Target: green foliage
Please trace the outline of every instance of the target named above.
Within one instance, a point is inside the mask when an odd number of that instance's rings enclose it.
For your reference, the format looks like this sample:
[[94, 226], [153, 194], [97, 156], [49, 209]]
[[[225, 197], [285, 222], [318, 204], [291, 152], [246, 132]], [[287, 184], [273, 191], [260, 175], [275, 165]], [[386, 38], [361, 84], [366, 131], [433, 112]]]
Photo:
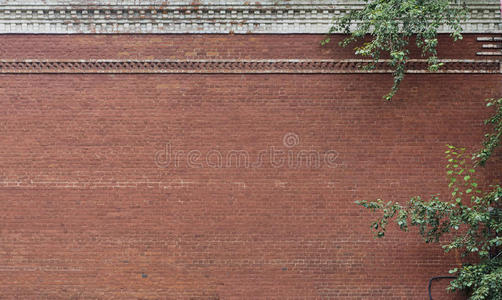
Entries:
[[493, 126], [492, 132], [485, 135], [485, 139], [483, 143], [483, 148], [478, 152], [473, 155], [473, 159], [475, 159], [479, 165], [483, 166], [491, 156], [494, 150], [500, 143], [500, 138], [502, 134], [502, 98], [498, 99], [488, 99], [487, 106], [491, 106], [495, 107], [495, 114], [489, 119], [485, 120], [485, 124], [488, 124]]
[[[422, 55], [428, 58], [429, 69], [436, 72], [441, 66], [437, 56], [438, 30], [441, 25], [447, 26], [451, 31], [451, 36], [456, 40], [462, 38], [461, 33], [462, 29], [460, 23], [466, 14], [465, 8], [457, 4], [453, 4], [448, 0], [363, 0], [366, 4], [362, 10], [353, 11], [343, 17], [331, 27], [329, 34], [340, 32], [351, 35], [340, 43], [344, 47], [354, 42], [362, 40], [369, 35], [370, 40], [355, 48], [356, 54], [372, 58], [373, 63], [369, 65], [367, 69], [373, 69], [383, 54], [389, 57], [389, 65], [393, 71], [394, 82], [390, 92], [384, 98], [390, 100], [397, 91], [406, 71], [406, 63], [409, 58], [409, 43], [412, 36], [416, 38], [416, 44], [422, 51]], [[320, 43], [324, 44], [331, 42], [329, 37]]]
[[488, 192], [482, 192], [473, 178], [475, 170], [466, 166], [465, 155], [465, 148], [459, 148], [449, 145], [445, 152], [447, 161], [446, 168], [450, 191], [447, 199], [441, 201], [437, 195], [431, 197], [430, 201], [425, 201], [418, 197], [413, 197], [404, 205], [390, 201], [386, 203], [379, 199], [375, 201], [359, 201], [355, 202], [366, 208], [381, 212], [381, 217], [370, 225], [378, 237], [384, 237], [389, 221], [395, 221], [401, 230], [407, 231], [409, 226], [417, 227], [420, 234], [426, 243], [440, 242], [443, 237], [447, 242], [442, 246], [446, 252], [456, 249], [461, 250], [464, 256], [468, 254], [477, 254], [479, 261], [476, 265], [467, 264], [458, 269], [453, 269], [452, 273], [458, 273], [458, 277], [450, 283], [449, 290], [472, 290], [471, 299], [502, 299], [502, 189], [499, 185], [494, 187]]
[[[462, 269], [459, 272], [458, 277], [451, 282], [448, 290], [452, 291], [459, 290], [472, 290], [472, 293], [470, 297], [471, 300], [482, 300], [486, 299], [495, 300], [502, 300], [502, 259], [498, 258], [486, 259], [477, 264], [471, 265], [464, 265]], [[455, 269], [451, 271], [456, 271]]]

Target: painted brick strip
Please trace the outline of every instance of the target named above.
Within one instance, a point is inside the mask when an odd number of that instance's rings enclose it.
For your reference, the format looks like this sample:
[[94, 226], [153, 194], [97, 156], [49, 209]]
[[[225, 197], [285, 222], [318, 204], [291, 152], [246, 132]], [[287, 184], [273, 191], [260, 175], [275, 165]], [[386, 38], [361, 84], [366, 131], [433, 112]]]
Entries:
[[[107, 34], [130, 33], [140, 34], [163, 33], [191, 33], [195, 34], [232, 33], [253, 33], [276, 34], [309, 33], [323, 34], [328, 32], [334, 18], [339, 18], [355, 10], [361, 9], [365, 2], [344, 0], [328, 1], [324, 0], [314, 1], [297, 0], [284, 2], [270, 0], [242, 2], [236, 1], [155, 1], [120, 1], [115, 6], [113, 1], [93, 1], [89, 2], [77, 1], [33, 1], [0, 1], [0, 34], [22, 33], [41, 34]], [[468, 0], [467, 4], [469, 11], [467, 21], [462, 24], [465, 33], [501, 33], [502, 29], [499, 3], [495, 0]], [[449, 32], [450, 28], [442, 26], [440, 32]]]

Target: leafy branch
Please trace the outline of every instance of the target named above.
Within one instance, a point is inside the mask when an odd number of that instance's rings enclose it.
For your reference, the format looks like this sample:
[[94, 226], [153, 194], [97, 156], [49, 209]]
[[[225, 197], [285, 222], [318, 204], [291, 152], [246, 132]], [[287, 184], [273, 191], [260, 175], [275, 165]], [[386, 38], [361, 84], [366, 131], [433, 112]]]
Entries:
[[499, 146], [502, 133], [502, 98], [499, 99], [488, 99], [487, 107], [491, 107], [491, 106], [495, 107], [495, 114], [484, 122], [487, 125], [492, 125], [493, 127], [492, 132], [485, 134], [485, 139], [483, 143], [483, 148], [472, 156], [478, 165], [484, 166], [489, 158], [491, 157], [495, 148]]
[[426, 243], [440, 242], [442, 237], [449, 241], [442, 246], [446, 252], [456, 249], [462, 250], [463, 256], [471, 253], [479, 255], [479, 262], [475, 264], [466, 264], [459, 269], [453, 269], [450, 273], [458, 273], [458, 277], [450, 283], [449, 290], [457, 290], [472, 289], [471, 299], [477, 300], [486, 299], [502, 299], [502, 234], [502, 187], [496, 186], [488, 192], [484, 192], [478, 189], [478, 184], [473, 178], [476, 169], [466, 167], [465, 149], [449, 145], [445, 152], [447, 161], [446, 168], [450, 191], [448, 199], [440, 200], [439, 196], [434, 194], [429, 201], [425, 201], [418, 197], [413, 197], [404, 205], [391, 201], [386, 203], [380, 199], [373, 201], [357, 201], [358, 204], [373, 211], [381, 211], [381, 216], [370, 225], [378, 237], [384, 237], [389, 222], [394, 221], [402, 231], [407, 231], [410, 225], [416, 227]]
[[[453, 4], [448, 0], [364, 0], [365, 4], [362, 10], [352, 11], [334, 23], [327, 34], [339, 32], [350, 35], [339, 44], [344, 47], [354, 42], [363, 40], [368, 36], [370, 40], [355, 48], [355, 54], [372, 58], [372, 62], [365, 68], [369, 70], [374, 69], [383, 55], [387, 55], [390, 59], [388, 63], [392, 69], [394, 81], [390, 92], [383, 97], [389, 101], [398, 90], [406, 71], [406, 64], [409, 59], [410, 52], [409, 47], [411, 37], [415, 36], [415, 43], [421, 51], [423, 57], [427, 57], [429, 70], [437, 71], [442, 65], [437, 56], [438, 30], [443, 25], [451, 30], [451, 35], [455, 41], [462, 38], [461, 20], [466, 17], [466, 8], [457, 4]], [[321, 42], [323, 45], [330, 42], [330, 38], [328, 37]]]

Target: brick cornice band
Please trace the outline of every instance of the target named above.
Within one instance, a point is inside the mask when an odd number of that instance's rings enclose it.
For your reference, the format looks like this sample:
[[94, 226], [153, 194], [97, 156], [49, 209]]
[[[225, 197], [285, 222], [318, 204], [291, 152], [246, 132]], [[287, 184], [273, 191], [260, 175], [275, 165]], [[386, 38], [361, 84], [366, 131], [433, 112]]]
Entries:
[[[185, 73], [192, 74], [196, 73], [205, 74], [217, 73], [236, 74], [258, 74], [281, 73], [311, 74], [320, 73], [334, 74], [353, 73], [392, 73], [385, 60], [380, 61], [372, 71], [364, 68], [371, 63], [371, 60], [357, 59], [285, 59], [263, 60], [236, 60], [228, 59], [226, 60], [0, 60], [0, 73], [7, 74], [40, 73], [68, 74], [88, 73], [93, 74], [106, 73], [110, 74], [159, 73]], [[482, 60], [448, 59], [440, 61], [444, 64], [437, 73], [501, 73], [502, 69], [500, 60]], [[407, 73], [431, 73], [428, 69], [427, 59], [411, 59], [407, 65]]]
[[[362, 7], [363, 1], [331, 0], [304, 1], [300, 0], [284, 1], [265, 0], [261, 2], [228, 0], [222, 1], [111, 1], [90, 1], [34, 0], [30, 1], [4, 0], [0, 2], [0, 34], [18, 33], [43, 34], [109, 34], [132, 33], [138, 34], [161, 33], [192, 33], [196, 34], [215, 33], [253, 33], [276, 34], [308, 33], [323, 34], [327, 32], [333, 20]], [[463, 25], [465, 33], [502, 33], [502, 27], [499, 0], [468, 0], [469, 15]], [[448, 32], [448, 28], [441, 28], [441, 32]]]

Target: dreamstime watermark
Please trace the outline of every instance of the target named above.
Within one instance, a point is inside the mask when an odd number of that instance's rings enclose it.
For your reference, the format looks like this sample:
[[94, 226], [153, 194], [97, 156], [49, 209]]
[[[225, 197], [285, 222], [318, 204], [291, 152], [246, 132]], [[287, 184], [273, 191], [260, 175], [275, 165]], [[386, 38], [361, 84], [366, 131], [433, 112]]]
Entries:
[[156, 152], [154, 156], [154, 160], [156, 165], [161, 168], [178, 168], [182, 167], [195, 168], [263, 168], [267, 167], [280, 168], [297, 168], [316, 169], [324, 167], [331, 168], [339, 167], [341, 163], [338, 157], [338, 152], [334, 150], [318, 151], [312, 148], [308, 150], [299, 148], [300, 142], [300, 137], [294, 133], [288, 133], [283, 136], [281, 147], [271, 146], [256, 153], [251, 153], [245, 150], [230, 150], [224, 151], [213, 149], [204, 152], [199, 150], [176, 150], [170, 142], [166, 143], [164, 148]]

